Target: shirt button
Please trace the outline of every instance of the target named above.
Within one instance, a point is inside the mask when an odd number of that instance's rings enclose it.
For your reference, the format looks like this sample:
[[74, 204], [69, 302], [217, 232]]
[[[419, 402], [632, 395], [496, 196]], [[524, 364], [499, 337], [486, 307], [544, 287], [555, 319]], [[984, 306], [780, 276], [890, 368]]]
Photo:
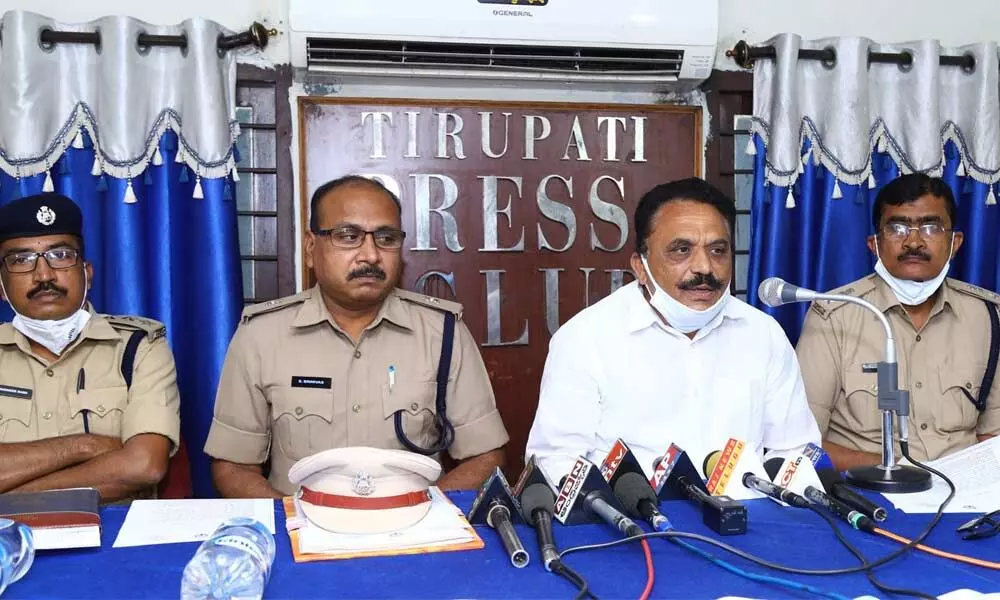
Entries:
[[103, 405], [99, 405], [97, 408], [97, 412], [100, 413], [106, 412], [104, 411], [106, 410], [105, 407]]
[[43, 415], [43, 419], [47, 420], [51, 419], [52, 415], [52, 413], [50, 412], [45, 412]]
[[411, 410], [416, 411], [419, 407], [420, 406], [416, 403], [410, 403], [412, 404], [410, 406]]
[[915, 339], [916, 342], [920, 342], [922, 338], [921, 339], [921, 335], [918, 334]]
[[928, 427], [927, 423], [924, 423], [920, 425], [921, 430], [926, 430]]
[[922, 382], [919, 381], [915, 383], [916, 388], [918, 389], [922, 388]]
[[357, 358], [361, 358], [361, 352], [359, 349], [355, 351], [354, 356], [357, 360]]
[[45, 374], [49, 377], [53, 377], [54, 375], [54, 371], [51, 369], [47, 369], [45, 372]]
[[360, 404], [354, 404], [352, 407], [352, 411], [356, 413], [359, 413], [361, 409], [361, 408]]
[[302, 415], [303, 413], [303, 409], [300, 407], [296, 407], [294, 412], [295, 412], [296, 415]]
[[972, 385], [971, 382], [966, 382], [965, 385], [966, 389], [971, 389]]

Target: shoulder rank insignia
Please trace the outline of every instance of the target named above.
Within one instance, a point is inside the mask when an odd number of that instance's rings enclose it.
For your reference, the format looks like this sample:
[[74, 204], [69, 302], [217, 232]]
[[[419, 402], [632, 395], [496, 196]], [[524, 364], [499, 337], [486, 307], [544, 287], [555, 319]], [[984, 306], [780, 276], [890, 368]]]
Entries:
[[150, 342], [166, 335], [166, 329], [165, 325], [156, 320], [130, 315], [106, 315], [105, 318], [112, 327], [116, 329], [124, 329], [132, 331], [141, 330], [146, 332]]
[[400, 299], [430, 308], [454, 313], [459, 320], [462, 316], [463, 306], [459, 303], [398, 288], [394, 291]]
[[954, 279], [948, 278], [947, 283], [952, 289], [958, 292], [978, 298], [994, 304], [1000, 304], [1000, 294], [978, 286]]
[[241, 322], [246, 323], [256, 316], [277, 311], [287, 307], [297, 305], [309, 299], [310, 295], [310, 289], [297, 294], [252, 305], [245, 308], [242, 313]]

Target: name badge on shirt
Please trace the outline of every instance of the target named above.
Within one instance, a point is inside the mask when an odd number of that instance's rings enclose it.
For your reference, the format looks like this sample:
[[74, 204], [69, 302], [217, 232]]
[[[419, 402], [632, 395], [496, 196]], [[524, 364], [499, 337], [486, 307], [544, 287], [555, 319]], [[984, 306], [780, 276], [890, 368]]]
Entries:
[[321, 389], [331, 389], [332, 385], [332, 378], [300, 376], [292, 376], [291, 387]]
[[33, 395], [33, 391], [29, 389], [10, 386], [0, 384], [0, 396], [5, 396], [23, 399], [32, 399]]

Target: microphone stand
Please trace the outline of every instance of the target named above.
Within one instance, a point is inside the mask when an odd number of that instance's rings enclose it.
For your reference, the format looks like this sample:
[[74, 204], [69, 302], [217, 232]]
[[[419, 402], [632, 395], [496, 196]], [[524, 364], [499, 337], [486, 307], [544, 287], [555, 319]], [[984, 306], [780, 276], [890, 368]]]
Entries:
[[844, 302], [859, 305], [876, 315], [886, 333], [884, 360], [874, 365], [863, 365], [864, 372], [877, 372], [877, 396], [878, 408], [882, 413], [882, 463], [878, 465], [858, 467], [847, 470], [846, 479], [850, 484], [861, 488], [890, 493], [912, 493], [926, 490], [931, 487], [930, 473], [912, 466], [895, 464], [894, 447], [894, 413], [899, 416], [899, 439], [901, 443], [908, 443], [909, 392], [898, 387], [898, 366], [894, 337], [889, 321], [881, 311], [869, 302], [853, 296], [834, 294], [824, 294], [791, 285], [777, 278], [771, 278], [761, 283], [758, 292], [761, 299], [770, 306], [777, 306], [785, 303], [821, 300]]

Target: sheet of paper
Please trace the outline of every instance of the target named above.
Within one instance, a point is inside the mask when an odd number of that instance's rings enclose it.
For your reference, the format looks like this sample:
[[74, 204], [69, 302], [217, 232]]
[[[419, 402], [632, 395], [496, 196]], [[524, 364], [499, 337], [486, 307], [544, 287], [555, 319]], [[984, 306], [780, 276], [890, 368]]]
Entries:
[[302, 525], [298, 530], [300, 551], [306, 553], [316, 553], [350, 551], [365, 551], [422, 547], [465, 542], [475, 539], [474, 535], [468, 531], [468, 524], [463, 515], [436, 487], [431, 487], [432, 504], [430, 511], [420, 522], [405, 530], [391, 533], [358, 535], [333, 533], [311, 525], [306, 521], [301, 521]]
[[183, 500], [137, 500], [133, 502], [112, 547], [126, 547], [200, 541], [207, 539], [222, 522], [235, 517], [252, 517], [264, 524], [273, 534], [275, 530], [273, 501], [268, 499], [187, 499]]
[[[1000, 509], [1000, 436], [972, 446], [966, 449], [926, 464], [948, 476], [956, 486], [956, 495], [944, 511], [952, 513], [966, 513], [987, 512]], [[932, 476], [932, 488], [924, 492], [909, 494], [884, 494], [885, 498], [894, 504], [896, 508], [908, 513], [934, 513], [950, 491], [947, 485], [940, 477]]]

